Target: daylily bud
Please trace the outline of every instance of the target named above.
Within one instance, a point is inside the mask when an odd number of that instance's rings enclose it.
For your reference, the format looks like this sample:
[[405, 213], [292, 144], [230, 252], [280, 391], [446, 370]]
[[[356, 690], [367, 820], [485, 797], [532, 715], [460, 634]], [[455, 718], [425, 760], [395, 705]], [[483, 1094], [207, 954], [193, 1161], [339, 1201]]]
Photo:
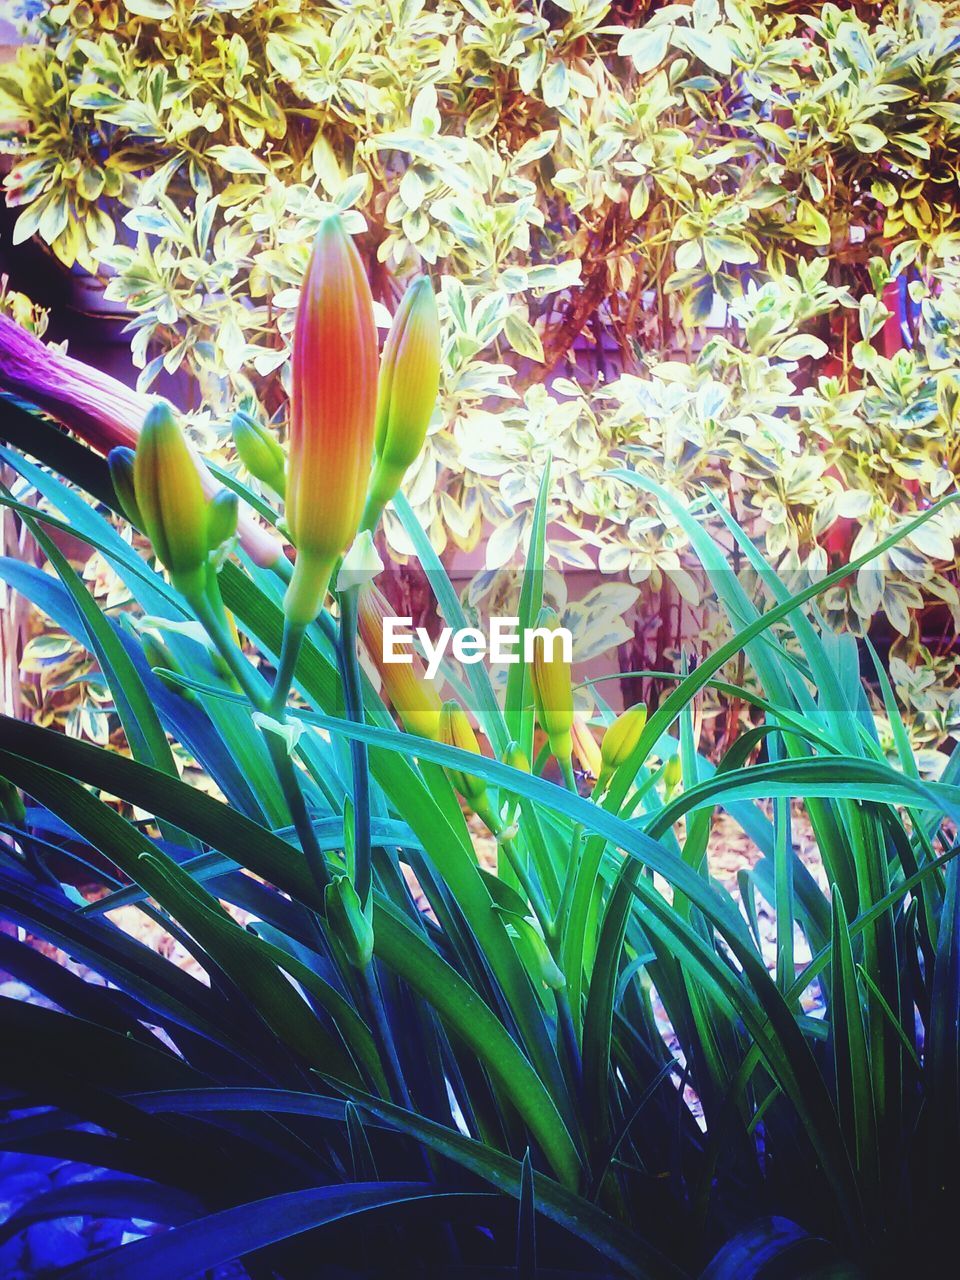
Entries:
[[598, 779], [598, 788], [603, 789], [616, 769], [626, 762], [639, 743], [647, 718], [647, 710], [645, 704], [639, 703], [628, 708], [606, 729], [601, 744], [602, 767]]
[[598, 776], [602, 767], [602, 761], [601, 754], [592, 730], [586, 721], [580, 715], [574, 715], [571, 733], [574, 751], [583, 770], [588, 774], [594, 777]]
[[182, 685], [166, 673], [170, 672], [184, 674], [181, 667], [167, 645], [153, 634], [147, 632], [142, 635], [141, 640], [144, 656], [159, 680], [180, 697], [191, 703], [199, 703], [199, 699], [195, 691]]
[[[481, 754], [480, 747], [473, 729], [462, 707], [454, 700], [449, 700], [443, 704], [440, 717], [439, 732], [439, 741], [443, 743], [477, 755]], [[486, 784], [482, 779], [458, 769], [447, 768], [446, 772], [452, 784], [479, 816], [485, 820], [490, 810]]]
[[232, 419], [232, 430], [237, 452], [244, 466], [249, 473], [283, 499], [286, 485], [286, 459], [283, 449], [271, 431], [246, 413], [238, 411]]
[[207, 522], [206, 533], [212, 553], [237, 533], [237, 517], [239, 513], [239, 500], [236, 493], [232, 493], [229, 489], [223, 489], [210, 500], [210, 505], [207, 511]]
[[527, 773], [531, 772], [530, 762], [526, 754], [518, 742], [511, 740], [504, 750], [502, 757], [503, 763], [517, 770]]
[[364, 911], [354, 886], [347, 875], [335, 876], [325, 889], [324, 900], [327, 922], [350, 962], [359, 969], [365, 969], [372, 959], [374, 943], [374, 932], [371, 920]]
[[553, 958], [543, 938], [531, 922], [518, 916], [511, 916], [510, 925], [517, 937], [521, 951], [525, 953], [528, 970], [533, 978], [540, 981], [550, 989], [556, 991], [562, 990], [566, 985], [566, 979]]
[[397, 492], [407, 468], [419, 457], [438, 395], [440, 378], [440, 330], [436, 301], [429, 278], [422, 275], [410, 285], [402, 299], [384, 346], [379, 377], [376, 417], [376, 461], [368, 496], [364, 524], [373, 528], [384, 507]]
[[121, 446], [111, 450], [107, 459], [112, 483], [120, 508], [128, 520], [138, 528], [143, 528], [143, 522], [136, 498], [134, 476], [134, 468], [135, 454], [132, 448]]
[[216, 550], [235, 535], [237, 531], [239, 504], [237, 494], [225, 489], [219, 491], [209, 503], [208, 516], [208, 543], [211, 551]]
[[204, 591], [204, 571], [209, 550], [207, 538], [207, 505], [196, 464], [170, 409], [162, 403], [149, 410], [136, 450], [134, 471], [136, 498], [143, 520], [144, 531], [150, 539], [157, 557], [169, 572], [175, 586], [187, 596]]
[[152, 670], [164, 669], [180, 673], [180, 667], [166, 643], [158, 637], [149, 632], [145, 632], [141, 639], [144, 656]]
[[286, 490], [286, 522], [298, 550], [294, 573], [285, 601], [286, 618], [295, 625], [308, 625], [321, 608], [334, 564], [352, 542], [359, 526], [369, 476], [374, 434], [378, 350], [371, 291], [358, 253], [338, 214], [325, 220], [318, 233], [302, 287], [293, 340], [289, 463]]
[[679, 755], [674, 755], [665, 763], [663, 775], [665, 793], [666, 799], [670, 798], [682, 780], [682, 765]]
[[437, 740], [441, 710], [441, 701], [432, 682], [427, 680], [421, 660], [415, 652], [411, 653], [411, 663], [385, 662], [384, 657], [384, 623], [386, 618], [395, 616], [387, 600], [375, 585], [370, 585], [360, 591], [358, 599], [358, 628], [365, 647], [380, 676], [385, 691], [408, 732], [433, 740]]
[[[558, 651], [562, 646], [558, 643], [548, 644], [546, 636], [539, 634], [534, 636], [532, 678], [537, 719], [548, 737], [553, 755], [561, 762], [569, 762], [572, 754], [573, 696], [570, 666]], [[557, 630], [560, 619], [553, 609], [542, 608], [537, 620], [536, 631], [547, 632]]]

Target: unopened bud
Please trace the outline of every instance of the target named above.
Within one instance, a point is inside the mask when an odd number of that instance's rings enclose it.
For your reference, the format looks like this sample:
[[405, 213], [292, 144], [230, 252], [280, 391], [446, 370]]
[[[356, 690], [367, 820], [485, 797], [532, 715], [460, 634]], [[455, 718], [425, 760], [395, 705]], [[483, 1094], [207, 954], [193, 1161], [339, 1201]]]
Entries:
[[413, 652], [409, 663], [389, 662], [385, 661], [384, 627], [386, 619], [394, 615], [386, 598], [374, 584], [361, 589], [358, 598], [358, 621], [360, 634], [365, 647], [381, 678], [384, 690], [407, 731], [412, 734], [434, 740], [438, 738], [441, 701], [432, 681], [427, 679], [420, 656]]
[[125, 446], [118, 446], [110, 451], [107, 461], [114, 490], [121, 511], [128, 521], [139, 529], [143, 529], [143, 518], [137, 503], [134, 476], [135, 453], [133, 449]]
[[548, 737], [552, 753], [560, 762], [569, 764], [572, 755], [573, 695], [570, 665], [557, 651], [563, 644], [550, 643], [550, 633], [559, 630], [559, 617], [553, 609], [543, 608], [537, 618], [533, 649], [532, 680], [538, 721]]
[[279, 442], [270, 430], [248, 414], [238, 411], [233, 417], [231, 425], [238, 456], [248, 472], [283, 500], [286, 486], [286, 457]]
[[210, 550], [215, 551], [235, 536], [237, 531], [239, 508], [237, 493], [225, 489], [219, 491], [210, 502], [208, 510], [208, 541]]
[[160, 561], [167, 569], [175, 586], [189, 597], [205, 589], [205, 567], [209, 551], [207, 536], [208, 513], [197, 465], [169, 408], [159, 403], [147, 415], [136, 450], [134, 471], [136, 500], [143, 519], [143, 527]]
[[198, 703], [199, 700], [195, 691], [182, 685], [168, 673], [184, 674], [182, 668], [167, 645], [156, 636], [149, 632], [145, 632], [140, 636], [144, 655], [149, 665], [162, 683], [179, 696], [192, 703]]
[[383, 508], [398, 490], [406, 471], [420, 454], [437, 398], [440, 376], [440, 332], [436, 301], [429, 278], [422, 275], [410, 285], [401, 301], [383, 350], [378, 385], [375, 446], [376, 459], [369, 489], [364, 524], [371, 528]]
[[325, 219], [316, 238], [300, 294], [292, 344], [289, 465], [286, 489], [286, 522], [298, 552], [284, 607], [288, 622], [304, 627], [314, 620], [322, 605], [335, 564], [351, 544], [357, 532], [365, 500], [373, 448], [377, 389], [378, 345], [371, 290], [358, 252], [338, 214]]
[[373, 956], [374, 938], [370, 904], [365, 912], [354, 886], [347, 875], [338, 875], [325, 887], [324, 900], [327, 923], [351, 964], [362, 970], [368, 966]]
[[580, 715], [575, 715], [573, 721], [571, 732], [573, 747], [582, 769], [588, 774], [598, 778], [602, 765], [601, 753], [592, 730], [587, 722]]
[[518, 742], [511, 740], [503, 751], [502, 762], [510, 767], [529, 774], [531, 770], [530, 762], [526, 754]]
[[614, 771], [627, 761], [637, 747], [647, 720], [647, 710], [645, 704], [639, 703], [624, 711], [605, 731], [601, 744], [602, 767], [598, 779], [598, 786], [601, 790], [608, 782]]
[[669, 799], [682, 781], [682, 765], [679, 755], [674, 755], [665, 763], [663, 774], [665, 796]]
[[[479, 743], [464, 710], [455, 700], [448, 700], [442, 707], [439, 724], [439, 742], [477, 755], [481, 754]], [[476, 813], [486, 822], [490, 807], [486, 784], [483, 780], [467, 772], [454, 768], [447, 768], [446, 772], [453, 786]]]
[[26, 812], [22, 796], [18, 788], [7, 779], [0, 777], [0, 819], [8, 825], [22, 828], [25, 824]]

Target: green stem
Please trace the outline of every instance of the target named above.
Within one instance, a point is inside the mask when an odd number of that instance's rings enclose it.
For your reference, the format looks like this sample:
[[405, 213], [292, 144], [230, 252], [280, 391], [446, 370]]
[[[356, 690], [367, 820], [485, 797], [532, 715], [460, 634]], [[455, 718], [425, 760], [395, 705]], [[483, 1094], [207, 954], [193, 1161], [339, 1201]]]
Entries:
[[360, 531], [369, 532], [373, 535], [379, 522], [386, 504], [380, 502], [371, 494], [367, 500], [360, 525]]
[[237, 647], [230, 633], [218, 588], [213, 584], [206, 594], [199, 594], [189, 600], [199, 620], [246, 696], [258, 711], [266, 711], [269, 694], [266, 684]]
[[275, 733], [265, 729], [264, 738], [309, 869], [322, 899], [326, 887], [331, 881], [323, 851], [317, 839], [294, 764], [282, 739]]
[[408, 1109], [413, 1109], [390, 1025], [387, 1019], [382, 996], [374, 967], [371, 962], [361, 971], [361, 978], [375, 1036], [396, 1103]]
[[[561, 897], [556, 916], [551, 926], [551, 936], [562, 936], [569, 911], [580, 862], [582, 838], [584, 828], [580, 822], [573, 827], [570, 854], [565, 874]], [[569, 757], [559, 762], [566, 787], [575, 795], [579, 794], [573, 772], [571, 761]]]
[[291, 562], [285, 554], [281, 554], [271, 567], [271, 568], [284, 583], [288, 585], [292, 579], [293, 573], [293, 566]]
[[280, 655], [272, 692], [267, 708], [267, 714], [281, 722], [285, 721], [285, 711], [305, 633], [305, 627], [287, 621], [284, 628]]
[[[372, 885], [368, 754], [366, 744], [352, 737], [349, 745], [351, 761], [354, 801], [354, 886], [361, 903], [366, 905]], [[364, 716], [359, 661], [357, 651], [358, 587], [351, 587], [339, 596], [341, 615], [338, 649], [347, 716], [349, 720], [359, 725], [364, 724]]]
[[[276, 710], [278, 679], [271, 693], [237, 647], [230, 634], [218, 588], [215, 582], [208, 586], [208, 591], [194, 596], [190, 602], [203, 626], [254, 708], [280, 721], [290, 684], [289, 679], [282, 697], [279, 715]], [[263, 737], [309, 868], [321, 895], [329, 879], [325, 858], [317, 840], [294, 765], [283, 743], [276, 734], [264, 728]], [[281, 667], [295, 665], [300, 641], [288, 640], [287, 627], [282, 648]]]
[[552, 924], [549, 911], [541, 891], [531, 875], [512, 839], [504, 839], [498, 842], [498, 848], [504, 852], [534, 911], [545, 937], [549, 940], [552, 935]]

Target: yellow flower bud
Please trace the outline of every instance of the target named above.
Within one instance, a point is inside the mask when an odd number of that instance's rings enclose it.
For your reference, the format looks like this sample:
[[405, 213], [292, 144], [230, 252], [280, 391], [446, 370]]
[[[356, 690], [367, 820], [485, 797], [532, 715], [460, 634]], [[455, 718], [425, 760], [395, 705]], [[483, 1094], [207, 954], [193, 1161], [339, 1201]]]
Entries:
[[645, 704], [639, 703], [628, 708], [606, 729], [601, 744], [602, 767], [598, 779], [598, 786], [602, 789], [617, 768], [624, 764], [636, 748], [640, 740], [647, 718], [647, 710]]
[[682, 763], [679, 755], [674, 755], [665, 763], [663, 777], [666, 798], [670, 798], [682, 781]]
[[[439, 725], [439, 742], [479, 755], [480, 747], [473, 729], [462, 707], [454, 699], [443, 703]], [[482, 779], [457, 769], [447, 768], [446, 772], [452, 784], [479, 816], [485, 820], [490, 810], [486, 784]]]
[[286, 458], [282, 448], [272, 432], [248, 414], [238, 411], [232, 419], [232, 429], [238, 456], [249, 473], [283, 499], [286, 485]]
[[207, 504], [196, 463], [169, 406], [158, 404], [148, 412], [136, 449], [134, 469], [136, 501], [142, 516], [144, 531], [150, 539], [157, 557], [167, 569], [175, 586], [188, 597], [205, 590], [205, 567], [209, 552]]
[[572, 754], [573, 696], [570, 664], [563, 659], [560, 642], [550, 643], [548, 635], [541, 634], [555, 631], [559, 626], [559, 618], [555, 611], [546, 607], [540, 610], [536, 625], [533, 647], [532, 679], [536, 712], [541, 727], [548, 736], [552, 753], [560, 761], [569, 763]]
[[107, 459], [112, 483], [121, 511], [132, 524], [141, 529], [143, 528], [143, 518], [136, 500], [134, 473], [135, 451], [127, 446], [118, 446], [110, 451]]
[[510, 767], [529, 774], [531, 770], [530, 762], [526, 754], [518, 742], [511, 740], [503, 751], [502, 762]]
[[436, 302], [429, 277], [421, 276], [411, 284], [402, 299], [383, 349], [378, 387], [375, 445], [376, 461], [368, 495], [364, 524], [372, 528], [386, 504], [396, 494], [407, 468], [419, 457], [438, 395], [440, 378], [440, 330]]

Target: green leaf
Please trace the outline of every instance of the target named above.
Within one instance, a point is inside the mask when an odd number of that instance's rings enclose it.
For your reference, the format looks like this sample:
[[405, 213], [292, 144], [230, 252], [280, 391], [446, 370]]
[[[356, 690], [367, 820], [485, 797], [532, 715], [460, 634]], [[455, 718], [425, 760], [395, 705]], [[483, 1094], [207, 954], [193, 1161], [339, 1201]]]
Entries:
[[236, 145], [227, 146], [218, 144], [207, 149], [206, 154], [228, 172], [232, 174], [264, 174], [269, 172], [267, 165], [257, 156], [246, 148]]
[[505, 335], [513, 350], [520, 355], [534, 360], [540, 363], [544, 362], [544, 351], [539, 335], [526, 318], [511, 312], [506, 318], [504, 326]]
[[549, 108], [556, 108], [562, 106], [567, 100], [570, 92], [569, 79], [566, 66], [562, 61], [555, 61], [541, 77], [541, 91], [544, 103]]
[[868, 123], [857, 123], [849, 126], [847, 133], [859, 151], [866, 154], [871, 154], [879, 151], [887, 145], [886, 135], [877, 127]]
[[620, 56], [632, 58], [637, 73], [644, 74], [659, 66], [666, 56], [673, 30], [672, 26], [665, 23], [655, 25], [645, 25], [629, 32], [620, 39], [617, 51]]
[[833, 939], [832, 952], [833, 1001], [831, 1005], [834, 1057], [839, 1112], [858, 1171], [872, 1190], [875, 1186], [878, 1175], [877, 1126], [872, 1082], [873, 1074], [854, 959], [841, 894], [834, 888], [832, 902]]
[[172, 1276], [202, 1273], [277, 1242], [378, 1209], [433, 1203], [435, 1213], [442, 1213], [443, 1205], [476, 1205], [489, 1197], [475, 1193], [442, 1192], [425, 1183], [384, 1182], [335, 1185], [271, 1196], [207, 1216], [185, 1225], [135, 1242], [62, 1271], [63, 1280], [129, 1280], [133, 1274], [140, 1280], [171, 1280]]

